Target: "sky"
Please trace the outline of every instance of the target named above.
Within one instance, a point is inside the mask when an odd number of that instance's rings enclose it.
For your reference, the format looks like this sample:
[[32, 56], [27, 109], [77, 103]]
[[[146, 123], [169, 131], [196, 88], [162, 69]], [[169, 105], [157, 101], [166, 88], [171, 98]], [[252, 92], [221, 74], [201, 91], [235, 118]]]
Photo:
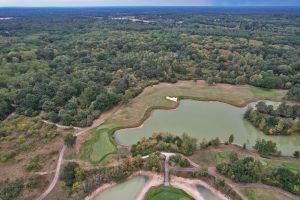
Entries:
[[300, 0], [0, 0], [0, 7], [5, 7], [9, 6], [18, 7], [44, 7], [55, 6], [53, 7], [60, 6], [300, 6]]

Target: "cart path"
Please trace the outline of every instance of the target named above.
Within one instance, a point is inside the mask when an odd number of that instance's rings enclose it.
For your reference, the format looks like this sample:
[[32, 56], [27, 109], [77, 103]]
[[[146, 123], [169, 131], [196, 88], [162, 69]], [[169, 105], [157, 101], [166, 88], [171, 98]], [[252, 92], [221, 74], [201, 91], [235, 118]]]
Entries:
[[[117, 106], [116, 106], [110, 110], [103, 113], [101, 115], [98, 119], [95, 120], [91, 126], [85, 128], [73, 127], [77, 131], [74, 136], [78, 136], [88, 132], [92, 129], [97, 127], [104, 123], [107, 119], [115, 113], [121, 106], [121, 104]], [[53, 179], [48, 187], [36, 200], [43, 200], [54, 188], [56, 184], [59, 179], [61, 166], [63, 162], [63, 159], [66, 148], [66, 146], [64, 145], [61, 150], [59, 154], [59, 158], [57, 164], [55, 172], [55, 175]], [[64, 126], [59, 124], [55, 124], [57, 127], [62, 128], [71, 128], [71, 126]], [[53, 123], [46, 121], [44, 121], [44, 123], [53, 124]]]

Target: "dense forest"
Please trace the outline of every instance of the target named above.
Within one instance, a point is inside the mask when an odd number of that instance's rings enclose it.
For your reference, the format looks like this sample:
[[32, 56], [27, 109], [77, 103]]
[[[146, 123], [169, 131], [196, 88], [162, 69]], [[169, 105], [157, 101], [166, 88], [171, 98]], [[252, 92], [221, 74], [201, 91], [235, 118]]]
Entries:
[[172, 9], [162, 8], [153, 10], [145, 8], [97, 8], [93, 9], [68, 9], [10, 9], [0, 10], [0, 47], [0, 120], [5, 119], [10, 113], [15, 112], [28, 116], [40, 115], [45, 119], [66, 125], [87, 126], [102, 112], [110, 108], [121, 101], [126, 101], [140, 93], [145, 86], [161, 82], [175, 82], [180, 79], [205, 79], [211, 84], [221, 82], [235, 84], [249, 84], [266, 88], [276, 88], [291, 89], [287, 97], [294, 99], [300, 99], [300, 26], [300, 15], [298, 10], [281, 11], [277, 10], [261, 12], [257, 10], [247, 11], [231, 11], [203, 9]]

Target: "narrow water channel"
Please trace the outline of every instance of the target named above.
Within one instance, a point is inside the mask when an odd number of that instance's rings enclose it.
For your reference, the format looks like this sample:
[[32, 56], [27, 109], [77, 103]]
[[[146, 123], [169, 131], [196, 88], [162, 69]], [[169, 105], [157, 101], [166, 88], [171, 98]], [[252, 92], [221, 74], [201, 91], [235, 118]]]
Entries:
[[206, 200], [221, 200], [221, 198], [220, 198], [216, 195], [214, 194], [208, 189], [200, 185], [198, 185], [197, 188], [202, 197]]
[[93, 199], [96, 200], [119, 200], [117, 199], [124, 200], [135, 200], [137, 196], [145, 184], [147, 180], [147, 177], [142, 176], [138, 176], [131, 179], [106, 190], [100, 193], [98, 193], [100, 194]]
[[279, 150], [281, 151], [283, 155], [292, 155], [295, 150], [300, 150], [300, 136], [269, 136], [265, 135], [253, 126], [247, 121], [243, 119], [243, 115], [247, 108], [248, 107], [241, 108], [218, 102], [206, 102], [187, 100], [182, 100], [178, 108], [174, 110], [155, 110], [149, 119], [145, 122], [143, 126], [139, 128], [126, 129], [120, 130], [115, 133], [116, 139], [122, 144], [127, 145], [131, 145], [142, 139], [144, 137], [150, 137], [155, 132], [168, 132], [180, 135], [186, 133], [197, 138], [199, 142], [204, 138], [209, 139], [217, 137], [224, 141], [228, 140], [229, 134], [234, 134], [235, 139], [234, 143], [243, 145], [245, 142], [248, 148], [252, 148], [258, 138], [262, 138], [276, 142]]

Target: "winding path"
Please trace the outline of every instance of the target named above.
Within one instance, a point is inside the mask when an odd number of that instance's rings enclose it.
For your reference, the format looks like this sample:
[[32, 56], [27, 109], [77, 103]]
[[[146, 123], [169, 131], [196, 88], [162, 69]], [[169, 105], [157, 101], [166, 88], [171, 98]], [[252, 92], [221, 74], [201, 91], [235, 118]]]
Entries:
[[[99, 126], [103, 123], [121, 107], [121, 104], [112, 109], [101, 114], [101, 116], [97, 119], [95, 120], [91, 126], [85, 128], [73, 127], [76, 131], [75, 136], [79, 136], [90, 131], [90, 130]], [[61, 150], [59, 154], [59, 158], [57, 164], [55, 172], [55, 175], [53, 179], [48, 187], [36, 200], [43, 200], [54, 188], [56, 184], [59, 179], [61, 166], [63, 162], [63, 159], [66, 148], [66, 146], [64, 145]], [[55, 124], [57, 127], [62, 128], [70, 128], [70, 126], [64, 126], [59, 124]], [[46, 121], [44, 121], [44, 123], [50, 124], [54, 124], [53, 123]]]
[[64, 145], [59, 154], [59, 158], [57, 164], [57, 166], [55, 171], [55, 175], [51, 183], [48, 187], [46, 191], [43, 193], [42, 194], [42, 195], [37, 198], [37, 200], [41, 200], [43, 199], [52, 191], [56, 184], [59, 178], [61, 165], [63, 160], [64, 153], [66, 148], [66, 146]]
[[218, 173], [217, 172], [215, 167], [209, 167], [208, 169], [208, 173], [213, 176], [218, 177], [224, 180], [226, 180], [226, 183], [240, 196], [243, 200], [247, 200], [249, 198], [247, 198], [241, 193], [239, 189], [242, 188], [254, 188], [267, 189], [277, 193], [279, 193], [288, 197], [294, 200], [299, 200], [300, 198], [297, 196], [289, 192], [285, 191], [280, 188], [274, 187], [260, 183], [235, 183], [229, 179], [223, 176]]

